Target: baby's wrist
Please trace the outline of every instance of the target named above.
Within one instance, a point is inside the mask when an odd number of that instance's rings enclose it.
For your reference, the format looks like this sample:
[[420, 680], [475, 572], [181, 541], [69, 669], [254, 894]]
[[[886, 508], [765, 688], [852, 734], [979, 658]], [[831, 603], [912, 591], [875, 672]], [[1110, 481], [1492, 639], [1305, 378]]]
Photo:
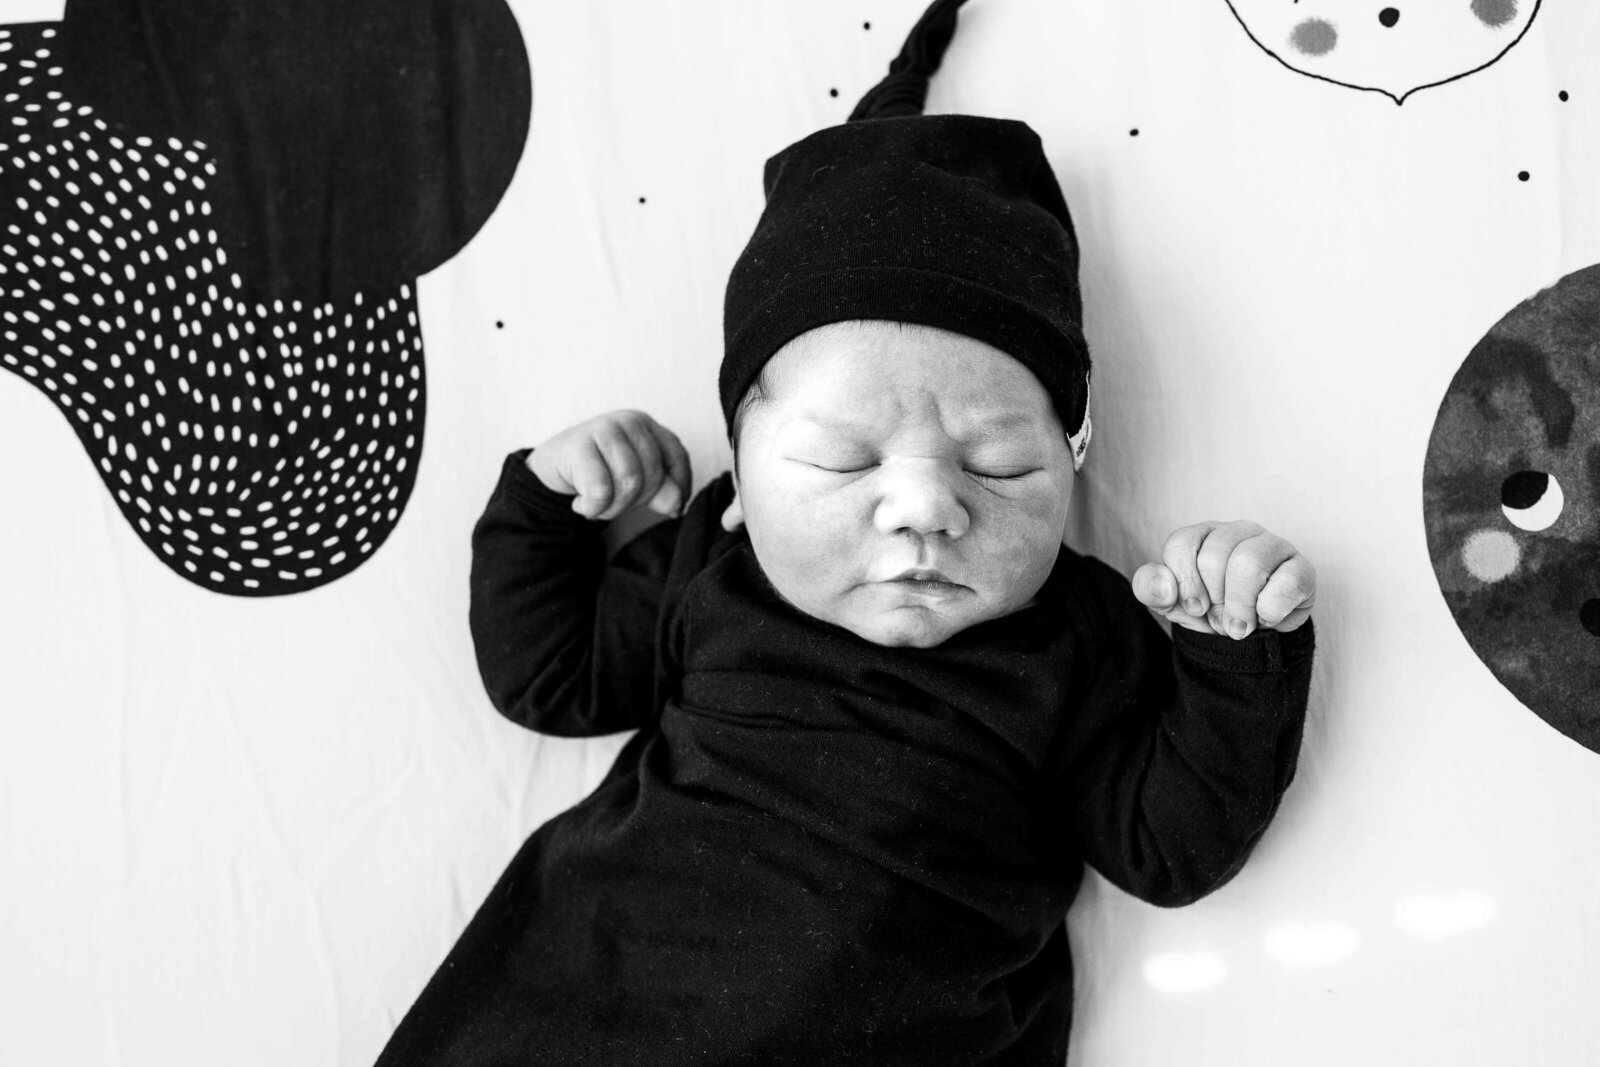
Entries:
[[548, 449], [534, 448], [529, 452], [524, 461], [527, 468], [543, 486], [553, 492], [568, 496], [576, 496], [576, 491], [559, 473], [554, 467], [552, 457]]

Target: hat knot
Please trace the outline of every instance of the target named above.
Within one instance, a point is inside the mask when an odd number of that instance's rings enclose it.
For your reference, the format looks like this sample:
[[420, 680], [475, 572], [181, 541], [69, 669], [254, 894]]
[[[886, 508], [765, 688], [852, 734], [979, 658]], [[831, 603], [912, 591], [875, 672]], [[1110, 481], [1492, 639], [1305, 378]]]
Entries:
[[966, 0], [935, 0], [911, 30], [898, 56], [891, 62], [887, 76], [863, 97], [849, 117], [848, 122], [868, 119], [922, 115], [924, 109], [929, 77], [938, 70], [943, 56], [954, 35], [958, 10]]

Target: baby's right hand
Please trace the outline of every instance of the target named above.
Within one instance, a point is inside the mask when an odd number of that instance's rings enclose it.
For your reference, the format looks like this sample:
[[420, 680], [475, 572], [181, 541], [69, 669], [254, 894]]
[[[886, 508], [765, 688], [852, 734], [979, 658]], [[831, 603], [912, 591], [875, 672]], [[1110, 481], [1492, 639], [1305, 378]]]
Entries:
[[564, 430], [537, 447], [527, 458], [528, 468], [553, 492], [576, 495], [571, 510], [589, 519], [608, 521], [641, 504], [662, 515], [678, 515], [689, 499], [692, 483], [689, 457], [677, 436], [642, 411], [622, 410], [597, 416]]

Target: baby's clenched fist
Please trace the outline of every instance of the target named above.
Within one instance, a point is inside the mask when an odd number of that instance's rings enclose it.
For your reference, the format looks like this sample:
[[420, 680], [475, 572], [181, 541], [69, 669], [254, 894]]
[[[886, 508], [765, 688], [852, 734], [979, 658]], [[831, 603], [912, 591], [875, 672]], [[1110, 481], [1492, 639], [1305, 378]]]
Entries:
[[1241, 639], [1259, 628], [1288, 632], [1300, 627], [1312, 612], [1317, 577], [1311, 562], [1288, 542], [1251, 521], [1226, 522], [1206, 522], [1180, 528], [1169, 536], [1162, 550], [1162, 562], [1144, 564], [1133, 576], [1133, 589], [1138, 600], [1179, 627]]
[[572, 511], [589, 519], [609, 521], [633, 507], [645, 506], [662, 515], [678, 515], [689, 500], [692, 483], [689, 457], [678, 437], [642, 411], [622, 410], [596, 416], [556, 434], [528, 454], [527, 465], [546, 487], [558, 493], [575, 494]]

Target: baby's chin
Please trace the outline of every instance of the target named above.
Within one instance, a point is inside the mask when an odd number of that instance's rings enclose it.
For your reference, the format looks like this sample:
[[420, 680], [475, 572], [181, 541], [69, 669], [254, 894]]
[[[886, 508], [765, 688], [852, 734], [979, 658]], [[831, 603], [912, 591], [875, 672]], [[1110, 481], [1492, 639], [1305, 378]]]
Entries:
[[796, 596], [774, 586], [780, 597], [796, 610], [812, 618], [845, 630], [866, 642], [885, 647], [933, 648], [987, 617], [978, 613], [924, 605], [898, 605], [892, 607], [832, 602], [813, 602], [802, 596]]
[[1042, 579], [1023, 588], [1009, 585], [1001, 593], [987, 587], [944, 586], [934, 583], [925, 589], [896, 582], [871, 582], [855, 584], [842, 589], [823, 589], [773, 581], [768, 574], [768, 585], [792, 608], [815, 619], [848, 631], [865, 642], [885, 647], [934, 648], [973, 626], [1017, 612], [1033, 603]]
[[827, 620], [848, 630], [863, 640], [886, 647], [932, 648], [942, 644], [957, 634], [994, 616], [990, 614], [975, 614], [967, 612], [950, 613], [923, 606], [904, 606], [891, 609]]
[[978, 624], [1022, 610], [1036, 601], [1031, 588], [1025, 598], [1020, 589], [1008, 591], [1010, 595], [1000, 596], [965, 588], [955, 593], [908, 594], [905, 590], [888, 588], [889, 583], [870, 583], [853, 587], [841, 595], [817, 595], [817, 590], [785, 589], [773, 582], [772, 587], [791, 607], [815, 619], [846, 630], [862, 640], [884, 647], [931, 648]]
[[884, 647], [931, 648], [941, 644], [960, 629], [940, 620], [888, 620], [875, 618], [859, 620], [831, 620], [864, 641]]

